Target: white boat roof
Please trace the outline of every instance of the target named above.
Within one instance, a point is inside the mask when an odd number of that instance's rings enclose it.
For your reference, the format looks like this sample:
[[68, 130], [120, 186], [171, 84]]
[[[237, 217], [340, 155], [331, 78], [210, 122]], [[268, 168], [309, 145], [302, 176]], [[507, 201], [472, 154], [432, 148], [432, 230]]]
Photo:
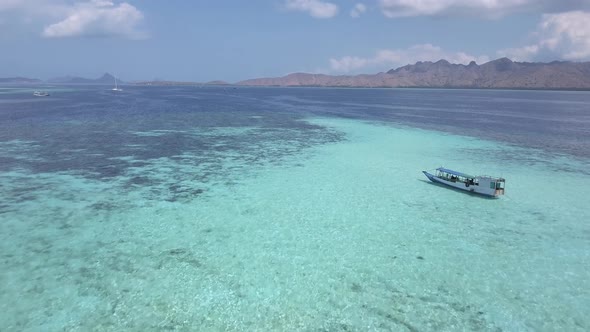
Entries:
[[492, 179], [498, 181], [504, 181], [506, 180], [500, 177], [489, 176], [487, 175], [475, 176], [460, 172], [449, 169], [442, 167], [440, 167], [436, 170], [446, 173], [457, 176], [471, 179], [480, 178], [487, 178]]
[[439, 167], [441, 168], [437, 168], [437, 170], [443, 172], [454, 175], [467, 178], [475, 178], [475, 176], [474, 176], [456, 171], [449, 169], [445, 169], [447, 168]]

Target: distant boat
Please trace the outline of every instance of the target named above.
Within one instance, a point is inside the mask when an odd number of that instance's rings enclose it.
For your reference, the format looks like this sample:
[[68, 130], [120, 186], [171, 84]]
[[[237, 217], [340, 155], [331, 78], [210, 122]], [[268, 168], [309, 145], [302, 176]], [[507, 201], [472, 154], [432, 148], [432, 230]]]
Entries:
[[117, 82], [117, 78], [115, 77], [114, 76], [115, 86], [112, 90], [113, 91], [123, 91], [122, 89], [118, 88]]
[[474, 176], [441, 167], [436, 169], [435, 175], [425, 171], [422, 172], [433, 182], [445, 185], [456, 189], [465, 191], [490, 197], [497, 197], [500, 195], [504, 195], [505, 185], [505, 179], [497, 177], [487, 176]]
[[33, 95], [39, 97], [43, 97], [51, 95], [48, 92], [44, 91], [34, 91]]

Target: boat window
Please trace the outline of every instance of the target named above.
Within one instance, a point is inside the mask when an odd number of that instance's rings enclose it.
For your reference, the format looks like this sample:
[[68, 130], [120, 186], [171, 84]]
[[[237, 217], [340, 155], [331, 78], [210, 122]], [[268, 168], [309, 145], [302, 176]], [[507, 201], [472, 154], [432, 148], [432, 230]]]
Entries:
[[496, 189], [503, 189], [504, 187], [504, 183], [502, 182], [497, 182], [496, 185]]
[[496, 182], [490, 182], [490, 187], [491, 189], [495, 189], [496, 187]]

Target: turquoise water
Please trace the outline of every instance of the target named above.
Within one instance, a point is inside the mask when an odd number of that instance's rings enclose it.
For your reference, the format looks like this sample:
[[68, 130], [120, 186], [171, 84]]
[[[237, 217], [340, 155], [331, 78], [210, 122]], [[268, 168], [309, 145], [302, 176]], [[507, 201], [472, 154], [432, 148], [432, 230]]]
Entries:
[[[204, 162], [202, 153], [188, 148], [175, 154], [146, 159], [134, 155], [102, 157], [127, 165], [124, 171], [106, 180], [77, 170], [33, 171], [28, 167], [13, 167], [0, 174], [0, 266], [0, 331], [224, 330], [239, 331], [455, 331], [459, 330], [496, 331], [584, 331], [590, 329], [587, 309], [590, 305], [590, 227], [587, 206], [590, 183], [587, 158], [548, 154], [539, 149], [382, 122], [304, 114], [299, 121], [302, 127], [319, 128], [335, 138], [303, 146], [291, 139], [260, 139], [254, 150], [223, 149], [224, 144], [258, 137], [265, 125], [235, 127], [130, 129], [129, 133], [142, 139], [161, 139], [169, 134], [215, 137], [217, 146]], [[506, 196], [492, 200], [442, 188], [427, 181], [420, 171], [444, 166], [470, 173], [485, 173], [506, 177]], [[0, 157], [22, 165], [45, 159], [40, 142], [8, 139], [0, 144]], [[141, 147], [137, 143], [119, 142], [130, 150]], [[267, 114], [250, 119], [261, 122]]]

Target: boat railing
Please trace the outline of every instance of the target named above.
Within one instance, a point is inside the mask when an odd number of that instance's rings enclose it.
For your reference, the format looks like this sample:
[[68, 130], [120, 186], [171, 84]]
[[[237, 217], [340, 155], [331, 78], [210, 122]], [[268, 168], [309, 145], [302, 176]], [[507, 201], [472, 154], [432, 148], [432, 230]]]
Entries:
[[497, 182], [498, 181], [505, 182], [505, 179], [501, 177], [485, 175], [479, 175], [481, 176], [477, 176], [477, 178], [484, 179], [490, 179]]

